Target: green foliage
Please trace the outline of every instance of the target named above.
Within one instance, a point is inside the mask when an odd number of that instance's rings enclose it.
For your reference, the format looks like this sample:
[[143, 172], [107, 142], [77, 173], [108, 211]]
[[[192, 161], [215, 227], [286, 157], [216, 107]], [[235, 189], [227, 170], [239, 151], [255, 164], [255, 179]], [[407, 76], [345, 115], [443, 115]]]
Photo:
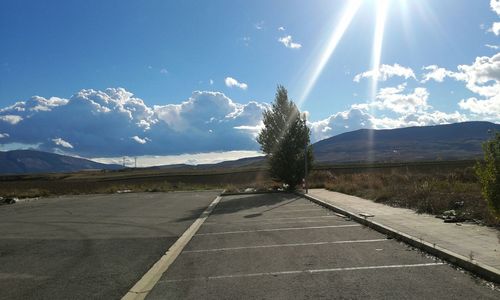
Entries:
[[261, 146], [262, 151], [268, 156], [270, 167], [270, 173], [274, 180], [281, 181], [287, 184], [290, 189], [294, 189], [303, 179], [305, 172], [304, 158], [306, 144], [307, 150], [308, 170], [313, 162], [312, 148], [309, 145], [310, 141], [309, 137], [310, 131], [306, 124], [306, 121], [300, 118], [300, 113], [296, 105], [288, 99], [287, 90], [282, 86], [278, 86], [274, 102], [271, 109], [263, 112], [263, 120], [264, 126], [257, 139]]
[[482, 187], [482, 193], [493, 213], [498, 217], [500, 217], [500, 133], [497, 132], [494, 138], [483, 143], [484, 161], [476, 164], [475, 170]]

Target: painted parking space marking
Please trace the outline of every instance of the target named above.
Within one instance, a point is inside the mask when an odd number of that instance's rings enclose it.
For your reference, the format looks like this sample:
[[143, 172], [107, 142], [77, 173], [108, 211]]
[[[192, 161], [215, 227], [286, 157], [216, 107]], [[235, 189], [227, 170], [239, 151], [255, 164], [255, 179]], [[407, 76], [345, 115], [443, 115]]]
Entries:
[[[292, 220], [278, 221], [272, 222], [274, 221], [259, 222], [257, 225], [256, 223], [251, 221], [247, 222], [229, 223], [223, 222], [225, 223], [211, 223], [205, 224], [203, 225], [214, 226], [221, 226], [236, 225], [243, 226], [264, 225], [283, 224], [304, 223], [319, 223], [330, 222], [333, 220], [323, 219], [309, 220], [305, 219], [307, 220]], [[338, 219], [337, 221], [344, 221], [346, 220], [342, 220]]]
[[334, 272], [366, 270], [385, 269], [413, 268], [422, 267], [429, 267], [442, 266], [447, 264], [439, 262], [437, 263], [406, 264], [390, 265], [371, 266], [361, 267], [346, 267], [338, 268], [320, 269], [298, 270], [275, 272], [268, 272], [256, 273], [242, 274], [224, 275], [216, 276], [200, 277], [192, 278], [170, 279], [160, 281], [159, 283], [171, 283], [180, 282], [195, 281], [218, 280], [222, 279], [243, 278], [253, 277], [272, 276], [288, 275], [311, 274], [330, 273]]
[[[288, 210], [274, 211], [273, 209], [275, 208], [270, 208], [266, 210], [262, 211], [253, 211], [233, 212], [227, 214], [236, 215], [245, 215], [254, 214], [265, 213], [272, 210], [272, 212], [275, 213], [297, 213], [314, 211], [318, 212], [321, 211], [325, 211], [326, 209], [319, 206], [317, 208], [309, 209], [300, 209]], [[217, 211], [214, 213], [217, 214]]]
[[371, 239], [369, 240], [352, 240], [338, 241], [322, 242], [302, 243], [280, 244], [265, 245], [255, 246], [235, 247], [219, 248], [210, 249], [190, 250], [186, 250], [182, 252], [182, 254], [197, 253], [217, 252], [230, 251], [234, 251], [252, 249], [268, 248], [289, 247], [312, 246], [324, 245], [345, 244], [366, 243], [381, 242], [390, 241], [387, 239]]
[[221, 235], [230, 234], [238, 234], [245, 233], [264, 232], [282, 231], [305, 230], [316, 229], [335, 228], [356, 227], [360, 227], [363, 225], [359, 224], [348, 224], [346, 225], [337, 225], [317, 226], [303, 227], [283, 228], [265, 229], [253, 230], [249, 230], [229, 231], [223, 232], [203, 233], [199, 233], [195, 235], [197, 236]]
[[297, 220], [306, 219], [327, 218], [339, 218], [338, 216], [334, 215], [326, 215], [322, 216], [318, 216], [300, 217], [286, 217], [267, 219], [258, 219], [241, 221], [229, 222], [225, 223], [219, 222], [207, 222], [203, 224], [205, 225], [211, 225], [230, 224], [251, 223], [266, 221], [283, 220]]

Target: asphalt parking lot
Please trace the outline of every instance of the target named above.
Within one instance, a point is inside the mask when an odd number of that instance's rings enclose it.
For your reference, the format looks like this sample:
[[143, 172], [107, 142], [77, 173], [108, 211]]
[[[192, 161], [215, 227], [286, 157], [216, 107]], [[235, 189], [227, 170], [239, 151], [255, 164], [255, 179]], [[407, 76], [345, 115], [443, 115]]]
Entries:
[[262, 195], [228, 196], [224, 197], [181, 253], [149, 294], [147, 299], [311, 299], [326, 298], [347, 299], [360, 298], [383, 299], [422, 299], [426, 298], [445, 299], [499, 299], [500, 293], [487, 283], [432, 257], [334, 213], [300, 197], [284, 194], [266, 194]]
[[84, 196], [70, 196], [42, 199], [32, 202], [0, 206], [0, 299], [120, 299], [165, 252], [215, 198], [219, 192], [177, 192], [175, 193], [140, 193]]

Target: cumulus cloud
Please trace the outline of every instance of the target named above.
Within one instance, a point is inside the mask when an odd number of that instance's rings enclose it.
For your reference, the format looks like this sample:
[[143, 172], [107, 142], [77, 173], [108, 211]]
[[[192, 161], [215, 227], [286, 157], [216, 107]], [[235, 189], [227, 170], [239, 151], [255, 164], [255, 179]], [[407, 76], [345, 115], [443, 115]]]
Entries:
[[490, 5], [491, 9], [499, 15], [500, 15], [500, 0], [490, 0]]
[[469, 65], [459, 65], [456, 72], [435, 66], [429, 66], [424, 68], [428, 73], [424, 74], [422, 82], [430, 80], [434, 80], [441, 83], [447, 77], [464, 83], [466, 88], [478, 96], [460, 100], [458, 104], [461, 109], [472, 113], [471, 117], [485, 119], [496, 122], [500, 122], [500, 52], [490, 57], [487, 56], [477, 57], [473, 63]]
[[[158, 155], [215, 151], [248, 150], [259, 149], [255, 139], [255, 132], [261, 124], [262, 112], [268, 108], [267, 104], [253, 101], [243, 104], [235, 102], [221, 93], [197, 91], [184, 102], [153, 107], [146, 105], [144, 101], [123, 88], [111, 88], [103, 91], [89, 89], [80, 91], [68, 99], [35, 97], [27, 101], [20, 102], [0, 110], [0, 131], [3, 136], [2, 140], [4, 144], [23, 144], [38, 145], [38, 149], [52, 151], [55, 145], [62, 147], [69, 153], [88, 157], [132, 155]], [[41, 103], [45, 103], [44, 108], [36, 107]]]
[[299, 49], [303, 46], [299, 43], [293, 42], [293, 39], [291, 35], [287, 35], [278, 39], [278, 42], [282, 43], [286, 48], [297, 49]]
[[134, 166], [136, 162], [138, 167], [145, 167], [175, 164], [189, 164], [193, 165], [218, 163], [224, 161], [235, 160], [247, 157], [252, 157], [263, 156], [262, 152], [254, 151], [247, 151], [243, 150], [244, 151], [209, 152], [207, 153], [185, 154], [177, 155], [160, 155], [148, 156], [150, 155], [135, 157], [124, 156], [116, 157], [106, 157], [92, 158], [92, 160], [103, 163], [114, 164], [122, 164], [125, 159], [125, 166]]
[[353, 80], [355, 82], [360, 82], [364, 78], [371, 78], [375, 77], [380, 81], [385, 81], [394, 76], [401, 77], [407, 79], [411, 78], [416, 79], [414, 72], [411, 68], [404, 67], [398, 64], [391, 65], [387, 65], [383, 64], [379, 68], [378, 70], [370, 70], [356, 75]]
[[2, 121], [8, 123], [12, 125], [15, 125], [23, 120], [23, 119], [21, 116], [17, 115], [3, 115], [1, 116], [0, 117], [0, 121]]
[[453, 123], [467, 121], [469, 117], [456, 111], [450, 113], [433, 110], [428, 101], [430, 95], [426, 88], [419, 87], [409, 91], [406, 84], [402, 84], [398, 86], [381, 88], [378, 93], [375, 100], [370, 102], [353, 104], [349, 109], [332, 115], [326, 119], [310, 123], [313, 142], [349, 131], [365, 128], [382, 129], [389, 129], [413, 126], [423, 126]]
[[500, 35], [500, 22], [494, 22], [489, 30], [491, 32], [495, 34], [496, 36]]
[[427, 103], [429, 96], [427, 89], [419, 87], [414, 89], [413, 93], [404, 94], [403, 92], [407, 85], [403, 84], [396, 87], [381, 88], [376, 98], [376, 101], [372, 102], [371, 105], [382, 110], [391, 110], [399, 114], [410, 114], [426, 110], [431, 107]]
[[339, 134], [350, 131], [367, 128], [378, 129], [390, 129], [414, 126], [425, 126], [445, 124], [468, 121], [468, 117], [456, 111], [451, 113], [436, 111], [420, 111], [413, 113], [401, 115], [397, 115], [390, 117], [386, 116], [378, 117], [367, 108], [360, 105], [353, 105], [350, 109], [334, 114], [323, 120], [315, 122], [311, 122], [309, 125], [311, 129], [312, 140], [317, 141]]
[[462, 99], [459, 103], [460, 108], [467, 110], [475, 114], [483, 116], [492, 121], [497, 122], [500, 120], [500, 95], [498, 95], [493, 97], [485, 99], [480, 99], [473, 97], [466, 99]]
[[74, 148], [72, 144], [66, 141], [61, 138], [54, 138], [56, 139], [52, 139], [52, 141], [55, 145], [60, 146], [66, 148], [74, 149], [72, 148]]
[[279, 28], [278, 26], [278, 31], [285, 31], [285, 27], [281, 26]]
[[231, 88], [233, 87], [237, 87], [241, 89], [245, 90], [249, 87], [248, 86], [246, 83], [240, 82], [237, 80], [231, 77], [226, 77], [225, 80], [225, 84], [226, 86]]
[[[493, 11], [498, 15], [500, 16], [500, 0], [490, 0], [490, 6], [492, 10]], [[500, 22], [494, 22], [490, 28], [488, 30], [489, 32], [493, 32], [496, 36], [500, 35]]]
[[0, 138], [8, 138], [10, 135], [6, 133], [0, 133]]
[[421, 83], [425, 83], [431, 80], [433, 80], [437, 82], [443, 82], [445, 78], [449, 77], [457, 80], [461, 80], [465, 79], [464, 74], [458, 72], [454, 72], [440, 67], [436, 65], [431, 65], [421, 68], [426, 72], [421, 76], [423, 77], [421, 81]]

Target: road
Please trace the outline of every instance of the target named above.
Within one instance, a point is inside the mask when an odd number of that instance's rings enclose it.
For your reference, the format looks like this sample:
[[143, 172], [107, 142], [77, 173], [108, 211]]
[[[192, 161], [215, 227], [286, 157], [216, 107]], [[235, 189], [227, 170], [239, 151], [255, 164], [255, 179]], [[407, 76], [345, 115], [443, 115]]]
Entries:
[[83, 196], [72, 196], [42, 199], [37, 201], [0, 206], [0, 299], [120, 299], [191, 224], [219, 193], [215, 192], [177, 192], [175, 193], [141, 193]]
[[457, 269], [435, 258], [335, 214], [330, 211], [299, 197], [283, 194], [225, 196], [183, 251], [148, 295], [148, 299], [337, 299], [369, 298], [376, 299], [500, 299], [500, 292], [491, 288], [490, 284]]

